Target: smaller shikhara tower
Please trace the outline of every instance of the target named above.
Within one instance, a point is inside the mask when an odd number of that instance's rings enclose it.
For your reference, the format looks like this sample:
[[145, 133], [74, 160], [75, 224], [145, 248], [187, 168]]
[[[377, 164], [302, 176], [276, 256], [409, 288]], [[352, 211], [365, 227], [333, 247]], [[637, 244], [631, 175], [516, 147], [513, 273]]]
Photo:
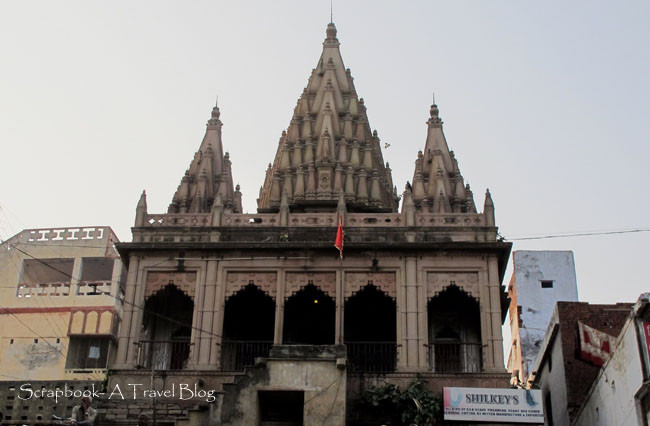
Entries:
[[[321, 55], [296, 106], [259, 192], [257, 214], [242, 214], [240, 189], [233, 186], [231, 163], [222, 147], [220, 113], [215, 106], [202, 142], [166, 213], [149, 214], [144, 193], [138, 203], [132, 242], [117, 245], [129, 271], [118, 351], [108, 385], [149, 382], [152, 371], [159, 389], [182, 383], [221, 391], [209, 414], [228, 425], [248, 425], [271, 420], [340, 425], [373, 415], [357, 405], [361, 390], [376, 378], [399, 382], [423, 376], [431, 390], [439, 394], [444, 386], [508, 387], [509, 376], [504, 369], [501, 326], [506, 310], [505, 292], [501, 285], [511, 245], [497, 240], [493, 202], [488, 191], [480, 214], [445, 138], [437, 105], [431, 105], [423, 150], [416, 155], [412, 181], [399, 196], [383, 157], [377, 132], [371, 129], [363, 100], [357, 96], [350, 70], [344, 67], [334, 24], [328, 25]], [[333, 246], [339, 222], [345, 231], [343, 260]], [[180, 408], [188, 411], [206, 402], [196, 397]], [[290, 407], [278, 414], [275, 406]], [[179, 404], [164, 399], [157, 404]]]

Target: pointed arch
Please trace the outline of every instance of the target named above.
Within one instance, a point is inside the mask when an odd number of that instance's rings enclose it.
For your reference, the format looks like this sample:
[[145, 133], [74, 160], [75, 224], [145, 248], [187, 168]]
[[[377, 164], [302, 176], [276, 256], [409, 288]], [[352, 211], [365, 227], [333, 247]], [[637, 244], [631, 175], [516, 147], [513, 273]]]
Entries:
[[437, 372], [477, 372], [481, 370], [482, 349], [481, 344], [480, 309], [478, 301], [462, 289], [455, 285], [450, 285], [440, 292], [428, 302], [428, 320], [430, 349], [429, 354], [431, 368]]
[[283, 341], [287, 344], [302, 344], [325, 345], [334, 344], [335, 332], [335, 304], [334, 299], [310, 282], [286, 300], [284, 313]]

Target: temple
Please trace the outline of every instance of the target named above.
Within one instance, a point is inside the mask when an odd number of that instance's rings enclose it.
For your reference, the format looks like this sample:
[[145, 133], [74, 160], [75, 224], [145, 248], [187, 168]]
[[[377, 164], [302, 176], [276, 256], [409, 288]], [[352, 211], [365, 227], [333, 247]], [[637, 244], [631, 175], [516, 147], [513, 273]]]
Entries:
[[[494, 202], [486, 190], [482, 212], [477, 212], [472, 193], [445, 138], [437, 104], [431, 106], [422, 152], [417, 152], [412, 180], [399, 195], [382, 154], [379, 136], [370, 126], [363, 99], [357, 96], [350, 70], [344, 67], [334, 23], [328, 24], [322, 53], [298, 101], [259, 191], [257, 213], [243, 214], [240, 189], [232, 184], [238, 169], [223, 152], [219, 108], [214, 108], [204, 137], [166, 213], [148, 213], [145, 192], [137, 205], [132, 242], [116, 244], [128, 272], [116, 359], [109, 377], [108, 390], [131, 383], [153, 383], [156, 389], [177, 389], [184, 383], [195, 392], [186, 400], [140, 398], [126, 408], [108, 409], [105, 421], [124, 425], [142, 413], [155, 414], [160, 422], [183, 424], [264, 425], [268, 424], [343, 425], [383, 424], [387, 420], [361, 402], [368, 387], [386, 382], [404, 386], [417, 378], [425, 380], [427, 389], [440, 396], [443, 386], [508, 387], [510, 375], [505, 371], [501, 328], [508, 306], [502, 281], [512, 244], [497, 239]], [[343, 257], [334, 246], [339, 223], [345, 231]]]

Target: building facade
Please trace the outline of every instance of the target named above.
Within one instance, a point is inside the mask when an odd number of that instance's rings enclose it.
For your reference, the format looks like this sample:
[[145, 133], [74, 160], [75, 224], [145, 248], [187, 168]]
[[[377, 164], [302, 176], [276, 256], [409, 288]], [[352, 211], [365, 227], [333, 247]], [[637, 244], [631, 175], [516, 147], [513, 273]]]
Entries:
[[30, 394], [19, 389], [28, 382], [33, 390], [71, 388], [78, 391], [98, 386], [105, 380], [108, 365], [116, 355], [117, 331], [121, 314], [121, 300], [126, 274], [114, 245], [119, 241], [110, 227], [83, 227], [24, 230], [0, 245], [0, 351], [0, 409], [3, 424], [33, 424], [50, 419], [51, 415], [70, 416], [70, 400], [62, 399], [57, 403], [38, 398], [27, 398]]
[[578, 302], [578, 294], [573, 251], [514, 251], [513, 256], [513, 273], [508, 288], [511, 341], [507, 367], [512, 376], [512, 385], [526, 385], [530, 371], [540, 349], [548, 325], [557, 302], [561, 301]]
[[648, 394], [650, 380], [650, 360], [649, 356], [650, 338], [650, 311], [649, 306], [650, 294], [646, 293], [641, 295], [630, 314], [618, 337], [616, 346], [612, 351], [611, 357], [604, 365], [586, 396], [583, 405], [577, 413], [573, 424], [577, 426], [602, 426], [614, 424], [625, 426], [647, 426], [650, 421], [650, 398]]
[[[440, 395], [443, 386], [508, 387], [509, 376], [504, 367], [501, 328], [508, 304], [502, 281], [512, 244], [498, 240], [493, 203], [488, 190], [481, 213], [477, 212], [472, 192], [464, 182], [456, 158], [446, 142], [437, 105], [431, 107], [422, 151], [415, 153], [413, 180], [400, 196], [393, 182], [389, 165], [383, 161], [379, 136], [370, 126], [363, 99], [357, 96], [350, 70], [344, 67], [334, 24], [328, 25], [321, 55], [296, 106], [259, 193], [257, 214], [243, 214], [239, 187], [233, 184], [230, 156], [222, 151], [220, 109], [214, 107], [202, 142], [165, 213], [149, 214], [144, 192], [137, 206], [132, 242], [117, 245], [128, 270], [123, 321], [119, 333], [119, 346], [107, 389], [126, 388], [132, 383], [151, 383], [155, 388], [178, 392], [181, 387], [195, 389], [188, 399], [158, 397], [155, 401], [138, 392], [137, 405], [105, 400], [104, 422], [127, 423], [143, 414], [167, 421], [232, 425], [273, 424], [362, 424], [371, 420], [358, 402], [365, 388], [387, 381], [405, 386], [417, 377], [426, 379], [428, 388]], [[345, 232], [343, 256], [333, 247], [339, 225]]]
[[558, 302], [552, 316], [529, 378], [529, 386], [541, 389], [547, 426], [568, 426], [573, 424], [589, 390], [599, 373], [602, 364], [594, 363], [582, 356], [581, 323], [599, 333], [614, 337], [618, 336], [630, 315], [632, 303], [620, 303], [608, 305], [591, 304], [584, 302]]

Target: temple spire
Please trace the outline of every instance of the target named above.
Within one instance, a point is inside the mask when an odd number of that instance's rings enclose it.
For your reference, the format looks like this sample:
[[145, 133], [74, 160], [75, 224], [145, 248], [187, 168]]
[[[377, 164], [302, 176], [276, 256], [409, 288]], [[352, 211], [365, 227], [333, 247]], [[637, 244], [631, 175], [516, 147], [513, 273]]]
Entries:
[[413, 178], [413, 195], [414, 203], [418, 211], [429, 213], [468, 213], [475, 212], [473, 197], [469, 188], [465, 188], [458, 164], [453, 152], [449, 148], [443, 130], [438, 107], [433, 96], [433, 103], [430, 108], [427, 122], [427, 136], [424, 149], [418, 153]]
[[[396, 211], [399, 198], [393, 188], [391, 172], [385, 165], [377, 133], [371, 129], [363, 100], [358, 97], [350, 70], [345, 67], [340, 52], [336, 26], [331, 21], [327, 26], [322, 53], [294, 109], [287, 132], [280, 140], [275, 159], [260, 192], [258, 207], [259, 212], [277, 212], [280, 206], [282, 190], [287, 190], [287, 202], [293, 212], [317, 207], [319, 211], [336, 211], [342, 193], [348, 211]], [[267, 177], [280, 176], [281, 183]]]
[[183, 178], [173, 198], [168, 210], [169, 213], [210, 213], [217, 194], [221, 194], [221, 201], [224, 207], [235, 212], [241, 212], [241, 204], [235, 195], [229, 158], [228, 154], [224, 154], [221, 131], [223, 124], [220, 119], [220, 111], [217, 98], [215, 105], [212, 109], [210, 118], [207, 122], [205, 134], [200, 146]]

